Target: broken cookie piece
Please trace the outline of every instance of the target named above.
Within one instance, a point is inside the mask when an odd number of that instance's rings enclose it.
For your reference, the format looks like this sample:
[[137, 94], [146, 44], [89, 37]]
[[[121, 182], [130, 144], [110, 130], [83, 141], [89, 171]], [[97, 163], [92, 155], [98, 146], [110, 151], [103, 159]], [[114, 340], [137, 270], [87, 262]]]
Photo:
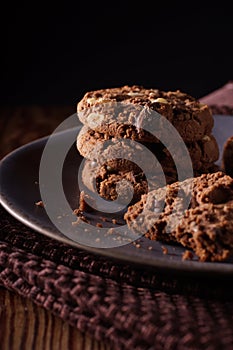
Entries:
[[204, 174], [199, 177], [188, 179], [182, 182], [177, 182], [159, 189], [150, 192], [146, 195], [143, 195], [140, 201], [129, 207], [124, 217], [129, 227], [136, 232], [143, 232], [146, 237], [152, 240], [157, 240], [167, 242], [177, 242], [194, 251], [201, 261], [219, 261], [227, 259], [232, 252], [233, 236], [233, 179], [222, 172], [218, 172], [213, 174]]
[[176, 241], [182, 244], [183, 246], [191, 248], [199, 258], [200, 261], [222, 261], [227, 259], [233, 252], [233, 201], [222, 204], [205, 204], [201, 205], [196, 208], [187, 210], [184, 216], [175, 231], [175, 235]]

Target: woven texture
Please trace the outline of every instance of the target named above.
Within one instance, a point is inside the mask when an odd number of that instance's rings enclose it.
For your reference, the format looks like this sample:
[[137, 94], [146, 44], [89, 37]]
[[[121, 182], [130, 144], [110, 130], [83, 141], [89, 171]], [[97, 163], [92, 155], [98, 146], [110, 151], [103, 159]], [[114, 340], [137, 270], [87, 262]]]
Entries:
[[195, 286], [184, 280], [163, 279], [150, 271], [145, 272], [126, 265], [73, 248], [43, 236], [29, 229], [14, 219], [1, 208], [0, 214], [3, 219], [1, 225], [0, 248], [0, 283], [7, 288], [27, 297], [47, 309], [81, 331], [89, 333], [98, 340], [110, 340], [113, 349], [232, 349], [233, 343], [233, 309], [232, 284], [228, 285], [226, 289], [222, 288], [222, 295], [211, 295], [212, 287], [198, 288], [198, 282]]

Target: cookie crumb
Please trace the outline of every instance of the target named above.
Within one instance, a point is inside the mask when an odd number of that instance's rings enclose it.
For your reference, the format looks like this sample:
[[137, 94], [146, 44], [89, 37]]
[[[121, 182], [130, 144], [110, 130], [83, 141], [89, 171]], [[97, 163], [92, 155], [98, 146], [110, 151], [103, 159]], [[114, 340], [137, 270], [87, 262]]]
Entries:
[[44, 208], [45, 207], [43, 201], [39, 200], [41, 201], [36, 202], [35, 204], [36, 206]]
[[135, 246], [136, 248], [140, 248], [141, 246], [138, 242]]
[[104, 226], [102, 224], [98, 222], [97, 224], [96, 222], [96, 227], [102, 228]]
[[117, 224], [117, 220], [113, 218], [112, 221], [113, 224]]
[[167, 255], [168, 253], [168, 249], [164, 246], [160, 247], [162, 248], [162, 251], [164, 255]]
[[81, 191], [80, 193], [79, 204], [79, 208], [82, 212], [87, 211], [85, 212], [89, 212], [93, 211], [93, 208], [88, 204], [86, 200], [87, 198], [90, 199], [90, 198], [87, 194], [86, 195], [84, 191]]
[[153, 248], [154, 247], [150, 246], [149, 245], [148, 250], [152, 250]]
[[[77, 210], [76, 208], [73, 212], [73, 214], [77, 216], [79, 220], [83, 221], [84, 222], [89, 223], [89, 221], [85, 216], [82, 210], [81, 211], [79, 207]], [[74, 223], [71, 224], [74, 225], [75, 225], [75, 221]]]
[[192, 260], [193, 259], [193, 255], [192, 252], [191, 252], [188, 250], [186, 250], [182, 255], [182, 260]]
[[75, 209], [73, 212], [73, 214], [79, 216], [79, 215], [83, 215], [83, 211], [82, 210], [78, 208], [79, 209]]
[[113, 235], [115, 233], [114, 228], [110, 228], [107, 232], [108, 235]]

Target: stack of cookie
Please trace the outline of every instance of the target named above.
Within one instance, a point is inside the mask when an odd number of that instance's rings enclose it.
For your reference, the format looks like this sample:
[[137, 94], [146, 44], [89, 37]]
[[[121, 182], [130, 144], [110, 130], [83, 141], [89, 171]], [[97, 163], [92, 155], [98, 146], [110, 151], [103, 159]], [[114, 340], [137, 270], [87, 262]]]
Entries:
[[[77, 139], [77, 148], [79, 152], [86, 160], [83, 170], [82, 181], [90, 191], [98, 191], [101, 197], [110, 200], [114, 200], [118, 197], [127, 202], [132, 190], [133, 194], [132, 201], [140, 200], [141, 195], [152, 189], [158, 188], [166, 184], [170, 184], [178, 180], [183, 180], [190, 175], [190, 167], [187, 163], [187, 153], [190, 157], [190, 162], [194, 176], [219, 170], [215, 164], [219, 156], [219, 151], [217, 143], [212, 133], [214, 122], [210, 109], [188, 94], [179, 91], [167, 92], [156, 89], [149, 89], [139, 86], [124, 86], [124, 87], [104, 89], [85, 93], [83, 99], [78, 103], [77, 110], [78, 116], [83, 125]], [[179, 160], [178, 168], [182, 170], [182, 179], [177, 171], [177, 160]], [[176, 139], [174, 148], [174, 134]]]

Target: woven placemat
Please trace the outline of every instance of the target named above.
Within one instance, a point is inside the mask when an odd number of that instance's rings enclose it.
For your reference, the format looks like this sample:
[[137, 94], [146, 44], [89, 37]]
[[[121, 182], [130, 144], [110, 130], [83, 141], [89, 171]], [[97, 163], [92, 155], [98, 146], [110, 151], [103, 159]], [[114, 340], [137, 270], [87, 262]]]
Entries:
[[182, 277], [178, 279], [160, 273], [142, 269], [77, 249], [44, 236], [28, 228], [10, 216], [2, 207], [0, 213], [2, 219], [0, 229], [0, 284], [22, 296], [29, 298], [39, 305], [47, 309], [81, 331], [87, 332], [97, 340], [110, 342], [112, 349], [204, 349], [232, 349], [233, 343], [233, 311], [232, 280], [224, 286], [218, 285], [211, 285], [211, 281], [205, 282]]

